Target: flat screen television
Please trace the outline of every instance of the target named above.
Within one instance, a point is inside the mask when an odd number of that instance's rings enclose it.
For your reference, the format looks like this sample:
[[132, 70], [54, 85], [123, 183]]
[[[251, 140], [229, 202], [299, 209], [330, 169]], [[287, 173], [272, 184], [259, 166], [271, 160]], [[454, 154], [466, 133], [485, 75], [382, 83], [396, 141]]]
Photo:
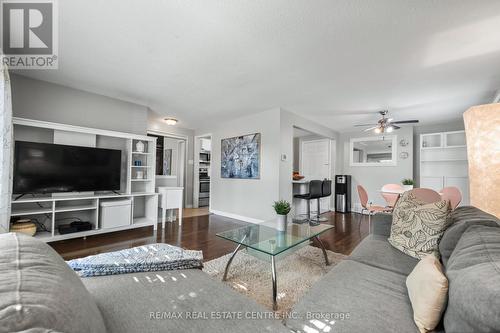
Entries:
[[19, 141], [15, 141], [13, 194], [42, 193], [71, 192], [96, 191], [115, 191], [120, 189], [121, 163], [121, 150], [53, 144]]

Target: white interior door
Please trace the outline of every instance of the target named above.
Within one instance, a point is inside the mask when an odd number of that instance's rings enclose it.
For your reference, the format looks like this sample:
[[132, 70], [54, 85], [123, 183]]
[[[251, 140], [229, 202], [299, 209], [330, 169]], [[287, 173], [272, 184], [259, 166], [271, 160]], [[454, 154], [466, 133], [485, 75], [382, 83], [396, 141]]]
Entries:
[[[307, 180], [311, 180], [318, 179], [316, 180], [331, 179], [331, 158], [330, 139], [322, 139], [320, 140], [302, 141], [300, 158], [301, 164], [300, 172], [304, 175]], [[330, 211], [330, 198], [321, 198], [321, 212]], [[317, 203], [314, 199], [311, 203], [311, 211], [317, 211]]]

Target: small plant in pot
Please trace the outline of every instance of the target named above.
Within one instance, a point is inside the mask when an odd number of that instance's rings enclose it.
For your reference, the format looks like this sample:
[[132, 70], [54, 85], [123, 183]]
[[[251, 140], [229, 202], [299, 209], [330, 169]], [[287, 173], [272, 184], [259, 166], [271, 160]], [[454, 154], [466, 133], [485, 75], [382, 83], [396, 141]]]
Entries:
[[275, 201], [273, 205], [273, 207], [275, 210], [277, 214], [277, 229], [280, 231], [284, 231], [286, 230], [287, 222], [287, 216], [291, 209], [290, 203], [285, 200], [281, 200], [279, 201]]
[[407, 191], [412, 190], [415, 184], [414, 180], [409, 178], [407, 179], [403, 179], [402, 182], [404, 190]]

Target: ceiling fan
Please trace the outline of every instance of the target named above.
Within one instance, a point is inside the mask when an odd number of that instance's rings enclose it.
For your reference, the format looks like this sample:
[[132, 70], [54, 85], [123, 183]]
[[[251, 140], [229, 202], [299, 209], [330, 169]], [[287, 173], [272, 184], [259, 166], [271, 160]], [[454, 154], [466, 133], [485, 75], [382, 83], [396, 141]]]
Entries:
[[359, 124], [354, 127], [361, 127], [372, 126], [364, 130], [365, 132], [373, 130], [376, 133], [390, 133], [394, 130], [400, 129], [400, 127], [395, 124], [403, 124], [418, 123], [420, 120], [413, 120], [395, 121], [391, 118], [386, 118], [388, 111], [384, 110], [379, 112], [382, 117], [376, 124]]

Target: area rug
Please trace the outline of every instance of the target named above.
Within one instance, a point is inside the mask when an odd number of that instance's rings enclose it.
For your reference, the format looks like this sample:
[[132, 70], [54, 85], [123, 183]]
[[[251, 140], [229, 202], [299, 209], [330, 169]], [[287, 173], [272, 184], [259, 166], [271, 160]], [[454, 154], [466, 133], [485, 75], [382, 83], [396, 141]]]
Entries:
[[[278, 311], [283, 314], [289, 311], [294, 305], [319, 279], [347, 256], [327, 250], [330, 266], [325, 265], [324, 257], [321, 249], [313, 246], [306, 246], [276, 261], [276, 267], [277, 273]], [[272, 285], [271, 266], [270, 262], [258, 259], [242, 250], [237, 253], [230, 267], [227, 281], [224, 282], [238, 292], [247, 296], [272, 311]], [[225, 267], [231, 254], [229, 254], [204, 263], [203, 271], [218, 279], [222, 279]]]

